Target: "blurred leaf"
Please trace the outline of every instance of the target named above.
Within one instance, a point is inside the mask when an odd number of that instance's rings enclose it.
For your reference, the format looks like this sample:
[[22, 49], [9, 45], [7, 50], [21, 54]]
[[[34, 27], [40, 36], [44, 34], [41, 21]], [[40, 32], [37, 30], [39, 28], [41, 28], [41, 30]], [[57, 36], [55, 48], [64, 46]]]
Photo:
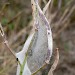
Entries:
[[10, 24], [8, 25], [10, 26], [8, 26], [10, 30], [13, 30], [14, 28], [14, 24], [12, 23]]
[[32, 18], [32, 16], [30, 14], [29, 17], [27, 19], [28, 23]]
[[64, 3], [66, 4], [71, 0], [64, 0]]
[[65, 51], [68, 51], [69, 49], [69, 47], [67, 43], [65, 43], [64, 46]]
[[57, 6], [58, 2], [57, 0], [54, 0], [54, 4], [53, 2], [54, 6]]
[[4, 16], [1, 21], [2, 25], [5, 25], [8, 21]]

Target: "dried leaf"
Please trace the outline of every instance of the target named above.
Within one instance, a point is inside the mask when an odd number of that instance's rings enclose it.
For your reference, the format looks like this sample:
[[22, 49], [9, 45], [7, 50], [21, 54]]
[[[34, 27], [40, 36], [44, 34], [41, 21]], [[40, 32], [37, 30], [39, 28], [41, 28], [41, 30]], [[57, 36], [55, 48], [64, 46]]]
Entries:
[[28, 54], [28, 59], [27, 60], [28, 66], [30, 69], [32, 73], [39, 69], [41, 66], [42, 68], [42, 66], [45, 62], [48, 63], [49, 63], [50, 59], [52, 55], [52, 44], [53, 44], [52, 40], [52, 36], [51, 29], [49, 23], [46, 18], [43, 12], [39, 6], [38, 4], [38, 0], [32, 0], [33, 12], [34, 10], [35, 14], [33, 14], [34, 18], [35, 23], [34, 21], [35, 26], [37, 29], [37, 31], [35, 32], [33, 41], [30, 48], [27, 50], [29, 51]]
[[48, 74], [49, 75], [53, 75], [53, 73], [57, 66], [59, 59], [59, 52], [57, 47], [56, 52], [55, 60], [53, 64], [54, 65], [52, 65], [50, 70]]
[[48, 1], [48, 2], [43, 9], [43, 13], [45, 14], [45, 12], [46, 12], [48, 8], [50, 3], [51, 3], [51, 0]]

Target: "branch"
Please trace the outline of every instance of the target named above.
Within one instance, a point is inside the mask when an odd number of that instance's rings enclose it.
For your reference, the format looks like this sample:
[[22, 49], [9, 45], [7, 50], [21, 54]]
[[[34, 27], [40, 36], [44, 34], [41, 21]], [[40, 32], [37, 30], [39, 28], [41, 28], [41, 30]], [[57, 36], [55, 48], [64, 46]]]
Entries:
[[0, 25], [0, 33], [1, 39], [4, 41], [2, 41], [6, 47], [8, 49], [6, 50], [10, 50], [9, 51], [14, 57], [16, 59], [21, 66], [19, 59], [18, 61], [18, 57], [17, 59], [15, 54], [10, 47], [7, 40], [6, 41], [6, 36], [5, 36], [1, 23]]

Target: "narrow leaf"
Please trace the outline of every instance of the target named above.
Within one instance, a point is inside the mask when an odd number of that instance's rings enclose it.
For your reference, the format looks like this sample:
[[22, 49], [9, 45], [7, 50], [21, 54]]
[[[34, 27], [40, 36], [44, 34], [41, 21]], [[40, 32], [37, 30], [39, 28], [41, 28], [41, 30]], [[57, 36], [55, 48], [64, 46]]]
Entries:
[[56, 52], [55, 60], [53, 64], [54, 65], [52, 65], [50, 70], [48, 74], [49, 75], [53, 75], [53, 73], [57, 66], [59, 59], [59, 52], [57, 47]]
[[43, 9], [43, 13], [45, 14], [48, 8], [50, 3], [51, 3], [51, 0], [48, 1], [48, 2]]

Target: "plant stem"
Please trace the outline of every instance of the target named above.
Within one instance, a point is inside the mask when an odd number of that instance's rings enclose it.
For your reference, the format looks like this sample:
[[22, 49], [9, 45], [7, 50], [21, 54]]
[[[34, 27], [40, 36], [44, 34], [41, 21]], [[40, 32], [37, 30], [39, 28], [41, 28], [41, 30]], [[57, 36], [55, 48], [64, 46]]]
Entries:
[[27, 53], [26, 53], [23, 63], [20, 67], [20, 75], [24, 74], [23, 73], [26, 62], [27, 58]]

